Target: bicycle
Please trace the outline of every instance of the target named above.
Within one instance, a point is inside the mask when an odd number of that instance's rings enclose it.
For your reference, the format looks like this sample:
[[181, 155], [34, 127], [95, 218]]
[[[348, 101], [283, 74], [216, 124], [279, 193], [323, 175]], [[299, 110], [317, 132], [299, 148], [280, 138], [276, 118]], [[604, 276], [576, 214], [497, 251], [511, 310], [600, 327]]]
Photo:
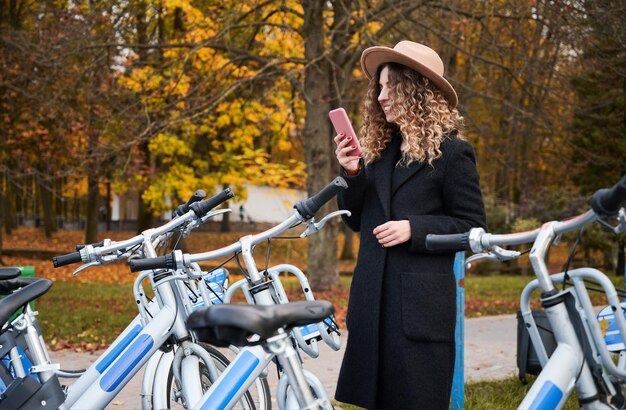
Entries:
[[[225, 366], [223, 354], [208, 346], [201, 346], [193, 342], [185, 326], [187, 289], [174, 282], [161, 281], [150, 272], [138, 276], [133, 287], [136, 301], [139, 308], [139, 314], [89, 369], [77, 375], [62, 374], [64, 377], [79, 376], [77, 381], [66, 390], [65, 405], [69, 408], [104, 408], [144, 364], [160, 349], [192, 352], [181, 361], [180, 366], [184, 368], [185, 390], [202, 392], [203, 374], [198, 372], [200, 359], [208, 372], [215, 376], [219, 370], [217, 366], [222, 362]], [[98, 243], [77, 247], [77, 252], [53, 258], [55, 267], [77, 262], [87, 262], [73, 273], [76, 274], [86, 268], [106, 263], [141, 252], [145, 255], [156, 255], [156, 247], [165, 242], [173, 231], [182, 230], [187, 233], [211, 217], [227, 211], [212, 211], [210, 210], [232, 196], [232, 191], [228, 189], [213, 197], [203, 201], [193, 197], [180, 211], [179, 215], [161, 227], [150, 229], [126, 241], [114, 242], [107, 240]], [[51, 364], [42, 337], [31, 341], [29, 347], [43, 350], [46, 354], [32, 359], [37, 368], [46, 368], [37, 374], [43, 382], [57, 376], [58, 366]], [[156, 379], [170, 379], [171, 368], [147, 366], [142, 387], [150, 389]], [[148, 389], [141, 404], [145, 407], [169, 408], [168, 397], [160, 396], [161, 402], [149, 400], [153, 392]], [[246, 401], [254, 394], [254, 399], [267, 403], [266, 387], [261, 380], [261, 386], [256, 393], [246, 393]], [[154, 302], [148, 302], [141, 281], [148, 278], [156, 296]], [[20, 378], [15, 384], [25, 383], [28, 378]], [[28, 314], [23, 314], [20, 320], [28, 320]], [[202, 393], [189, 393], [198, 395]]]
[[[245, 278], [230, 287], [225, 294], [225, 302], [229, 301], [235, 290], [242, 289], [249, 304], [267, 307], [288, 303], [287, 298], [277, 274], [281, 271], [289, 271], [297, 276], [301, 283], [307, 301], [313, 301], [313, 296], [305, 276], [296, 268], [289, 265], [280, 265], [259, 271], [252, 255], [254, 246], [273, 238], [304, 222], [308, 225], [301, 238], [321, 230], [329, 219], [350, 212], [346, 211], [336, 211], [329, 214], [316, 223], [314, 217], [319, 208], [348, 186], [343, 178], [338, 177], [313, 197], [297, 203], [293, 215], [278, 225], [262, 233], [242, 237], [239, 241], [223, 248], [198, 254], [184, 254], [179, 249], [168, 255], [155, 258], [137, 259], [130, 262], [131, 271], [144, 271], [152, 269], [193, 272], [199, 270], [198, 263], [233, 255], [243, 257]], [[273, 328], [259, 335], [259, 329], [248, 328], [236, 315], [230, 318], [224, 312], [225, 328], [241, 326], [233, 332], [239, 334], [246, 331], [254, 333], [261, 339], [253, 338], [251, 346], [242, 339], [233, 340], [244, 346], [219, 378], [213, 382], [207, 392], [190, 407], [197, 408], [230, 409], [251, 382], [264, 373], [271, 362], [277, 355], [285, 373], [285, 377], [280, 377], [276, 395], [277, 402], [280, 409], [314, 405], [320, 408], [332, 408], [322, 385], [316, 377], [302, 368], [302, 360], [297, 350], [286, 352], [289, 362], [283, 364], [280, 350], [272, 351], [273, 340], [267, 340], [268, 334], [279, 329]], [[290, 326], [296, 346], [315, 357], [317, 353], [315, 342], [318, 337], [335, 350], [339, 349], [339, 335], [331, 317], [323, 317], [316, 324], [318, 336], [310, 337], [310, 328], [299, 326]], [[209, 307], [209, 311], [226, 312], [251, 312], [260, 306], [239, 306], [224, 304]], [[302, 393], [302, 381], [298, 371], [291, 375], [292, 367], [299, 367], [309, 387]], [[221, 333], [213, 341], [230, 341], [228, 334]], [[275, 334], [282, 341], [287, 335]], [[271, 344], [264, 347], [263, 340]]]
[[[567, 269], [562, 273], [550, 275], [546, 263], [546, 254], [556, 238], [565, 233], [581, 229], [598, 220], [617, 234], [626, 231], [626, 213], [621, 205], [626, 199], [626, 174], [613, 188], [596, 191], [592, 198], [592, 209], [575, 217], [562, 221], [551, 221], [532, 231], [500, 235], [487, 233], [481, 228], [475, 228], [463, 234], [441, 235], [427, 235], [426, 247], [433, 251], [447, 251], [466, 250], [477, 254], [467, 259], [467, 263], [482, 259], [501, 261], [516, 259], [521, 256], [522, 252], [504, 249], [499, 246], [518, 245], [533, 242], [529, 257], [536, 279], [527, 285], [521, 295], [520, 307], [524, 321], [543, 368], [520, 405], [519, 409], [561, 408], [574, 389], [582, 409], [609, 409], [624, 408], [625, 404], [621, 389], [626, 379], [626, 351], [622, 348], [618, 365], [614, 363], [599, 325], [584, 282], [588, 280], [599, 284], [604, 291], [622, 340], [626, 334], [626, 320], [614, 286], [604, 273], [592, 268]], [[530, 294], [537, 288], [541, 290], [541, 302], [557, 342], [557, 346], [549, 359], [530, 309]], [[618, 223], [614, 227], [603, 221], [603, 217], [616, 217]], [[565, 288], [565, 281], [571, 279], [573, 287]], [[561, 282], [564, 286], [560, 291], [557, 287]]]

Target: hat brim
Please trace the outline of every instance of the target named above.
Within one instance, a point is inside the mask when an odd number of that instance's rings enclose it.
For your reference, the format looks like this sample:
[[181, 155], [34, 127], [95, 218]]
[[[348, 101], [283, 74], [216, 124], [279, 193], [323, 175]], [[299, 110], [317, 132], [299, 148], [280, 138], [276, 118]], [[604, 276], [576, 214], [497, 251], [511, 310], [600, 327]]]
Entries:
[[458, 103], [458, 97], [452, 85], [443, 77], [417, 61], [391, 48], [382, 46], [375, 46], [364, 50], [361, 57], [361, 65], [366, 76], [370, 79], [375, 75], [376, 71], [381, 64], [388, 63], [396, 63], [404, 65], [416, 71], [431, 81], [443, 94], [453, 109]]

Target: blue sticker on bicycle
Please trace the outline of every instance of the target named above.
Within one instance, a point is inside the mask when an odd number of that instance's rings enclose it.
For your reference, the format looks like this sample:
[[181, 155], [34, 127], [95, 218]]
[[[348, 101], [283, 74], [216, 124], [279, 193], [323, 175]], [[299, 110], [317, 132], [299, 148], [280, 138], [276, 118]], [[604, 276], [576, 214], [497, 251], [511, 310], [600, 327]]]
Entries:
[[149, 334], [141, 334], [129, 347], [125, 353], [111, 367], [102, 377], [100, 381], [100, 386], [104, 392], [112, 392], [121, 384], [124, 379], [130, 372], [150, 350], [154, 344], [154, 340]]
[[542, 386], [539, 392], [531, 404], [528, 410], [551, 410], [556, 409], [558, 405], [563, 397], [563, 393], [562, 390], [550, 381], [546, 381]]

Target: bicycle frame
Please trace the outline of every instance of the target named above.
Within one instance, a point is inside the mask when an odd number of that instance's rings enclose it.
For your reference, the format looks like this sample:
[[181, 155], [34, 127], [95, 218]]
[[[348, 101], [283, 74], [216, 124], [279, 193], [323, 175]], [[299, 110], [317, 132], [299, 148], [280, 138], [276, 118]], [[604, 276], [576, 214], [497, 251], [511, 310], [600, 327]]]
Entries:
[[[288, 384], [294, 389], [293, 394], [297, 396], [296, 405], [301, 407], [303, 403], [311, 405], [319, 402], [323, 408], [328, 408], [330, 403], [323, 386], [315, 376], [302, 368], [297, 353], [288, 340], [284, 339], [277, 341], [269, 341], [269, 353], [263, 346], [249, 346], [242, 348], [235, 358], [218, 379], [204, 395], [198, 403], [191, 407], [206, 410], [220, 410], [232, 408], [249, 388], [256, 378], [260, 377], [276, 356], [288, 376], [280, 378], [277, 388], [277, 398], [279, 409], [286, 409], [288, 400], [293, 402], [294, 398], [287, 393]], [[309, 389], [313, 390], [317, 399], [313, 398]]]
[[[601, 286], [606, 294], [610, 307], [620, 304], [619, 298], [610, 280], [600, 271], [590, 268], [579, 268], [567, 272], [567, 276], [572, 280], [574, 287], [566, 289], [560, 293], [571, 293], [575, 296], [578, 313], [581, 317], [587, 339], [594, 342], [589, 344], [592, 351], [591, 356], [595, 358], [599, 357], [602, 364], [610, 373], [622, 378], [626, 376], [623, 359], [617, 367], [611, 357], [605, 340], [597, 320], [595, 312], [585, 286], [584, 280], [590, 280]], [[540, 337], [539, 331], [535, 323], [530, 306], [530, 297], [533, 291], [539, 288], [538, 280], [532, 280], [523, 290], [520, 303], [520, 310], [539, 360], [544, 370], [550, 361]], [[554, 285], [563, 281], [566, 273], [551, 274], [551, 279]], [[612, 396], [616, 393], [606, 372], [602, 372], [604, 383], [610, 389]], [[625, 329], [626, 322], [622, 313], [621, 319], [615, 319], [618, 329]], [[546, 376], [550, 380], [548, 369]], [[578, 368], [573, 376], [577, 376]], [[535, 384], [540, 383], [538, 378]], [[557, 363], [557, 358], [552, 361]], [[563, 368], [558, 370], [563, 373]], [[615, 316], [619, 312], [615, 311]], [[572, 379], [569, 384], [573, 384]]]

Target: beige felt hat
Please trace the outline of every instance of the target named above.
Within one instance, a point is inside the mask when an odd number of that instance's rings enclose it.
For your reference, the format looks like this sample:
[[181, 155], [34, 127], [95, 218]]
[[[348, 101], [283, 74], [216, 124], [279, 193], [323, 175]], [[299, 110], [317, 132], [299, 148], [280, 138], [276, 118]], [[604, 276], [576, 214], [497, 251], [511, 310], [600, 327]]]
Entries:
[[456, 107], [458, 100], [457, 94], [451, 84], [443, 77], [444, 71], [444, 66], [442, 61], [438, 54], [430, 48], [424, 45], [410, 41], [401, 41], [392, 48], [381, 46], [370, 47], [363, 51], [361, 58], [361, 65], [367, 77], [372, 78], [375, 74], [377, 69], [381, 64], [393, 62], [404, 65], [416, 71], [434, 83], [443, 94], [450, 104], [452, 108]]

